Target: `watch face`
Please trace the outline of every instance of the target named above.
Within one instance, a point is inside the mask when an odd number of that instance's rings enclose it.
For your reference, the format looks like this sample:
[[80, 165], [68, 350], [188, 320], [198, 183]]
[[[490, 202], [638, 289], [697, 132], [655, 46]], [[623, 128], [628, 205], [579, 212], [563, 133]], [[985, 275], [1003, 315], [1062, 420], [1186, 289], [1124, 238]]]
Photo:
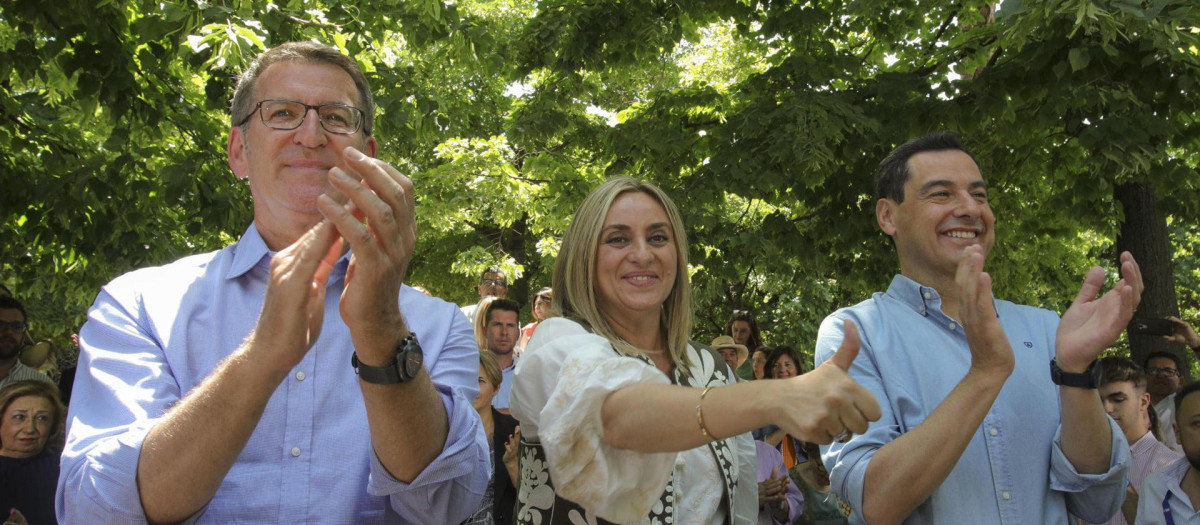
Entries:
[[404, 353], [403, 364], [406, 377], [410, 379], [414, 377], [419, 373], [423, 363], [423, 353], [419, 351], [408, 351]]

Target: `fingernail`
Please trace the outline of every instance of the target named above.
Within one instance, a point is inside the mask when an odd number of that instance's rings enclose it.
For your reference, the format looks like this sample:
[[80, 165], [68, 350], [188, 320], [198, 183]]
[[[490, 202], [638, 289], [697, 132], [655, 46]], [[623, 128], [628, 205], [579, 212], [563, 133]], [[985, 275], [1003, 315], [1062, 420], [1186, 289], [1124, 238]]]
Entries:
[[366, 158], [365, 154], [355, 148], [349, 145], [345, 150], [346, 156], [353, 160], [360, 161]]
[[334, 177], [341, 180], [346, 181], [353, 180], [350, 176], [339, 167], [334, 167], [330, 169], [330, 174]]

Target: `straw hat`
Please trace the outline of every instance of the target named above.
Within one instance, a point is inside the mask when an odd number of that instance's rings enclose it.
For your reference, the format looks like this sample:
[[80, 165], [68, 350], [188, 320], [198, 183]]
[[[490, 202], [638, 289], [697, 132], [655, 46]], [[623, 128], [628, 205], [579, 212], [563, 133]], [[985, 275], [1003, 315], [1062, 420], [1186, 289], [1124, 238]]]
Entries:
[[721, 348], [733, 348], [737, 350], [737, 362], [740, 363], [747, 359], [748, 355], [748, 350], [746, 346], [736, 343], [732, 337], [727, 335], [723, 335], [714, 339], [710, 345], [713, 350], [718, 350]]

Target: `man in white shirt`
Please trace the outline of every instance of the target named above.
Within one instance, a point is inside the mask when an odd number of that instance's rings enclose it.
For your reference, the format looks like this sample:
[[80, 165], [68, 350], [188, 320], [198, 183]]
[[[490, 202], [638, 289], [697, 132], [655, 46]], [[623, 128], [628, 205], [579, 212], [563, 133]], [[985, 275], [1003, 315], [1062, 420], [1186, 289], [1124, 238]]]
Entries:
[[1139, 500], [1136, 523], [1151, 525], [1182, 525], [1187, 524], [1200, 525], [1200, 513], [1195, 510], [1200, 504], [1200, 395], [1192, 395], [1200, 392], [1200, 382], [1194, 382], [1187, 385], [1176, 394], [1176, 436], [1184, 452], [1184, 457], [1152, 474], [1145, 480]]

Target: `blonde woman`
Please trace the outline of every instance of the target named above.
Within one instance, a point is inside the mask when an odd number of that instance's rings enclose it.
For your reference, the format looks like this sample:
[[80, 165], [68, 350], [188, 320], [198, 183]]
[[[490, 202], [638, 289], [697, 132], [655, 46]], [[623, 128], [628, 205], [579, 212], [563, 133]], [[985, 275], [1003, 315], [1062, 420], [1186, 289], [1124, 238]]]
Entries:
[[715, 353], [688, 345], [692, 322], [691, 290], [687, 270], [687, 244], [680, 216], [672, 200], [655, 185], [624, 177], [606, 181], [586, 197], [565, 233], [553, 276], [552, 317], [541, 323], [517, 367], [510, 405], [522, 428], [517, 522], [548, 524], [580, 522], [743, 523], [757, 521], [758, 509], [755, 451], [748, 431], [771, 423], [807, 440], [826, 443], [864, 430], [881, 413], [873, 397], [845, 374], [859, 346], [851, 325], [836, 361], [809, 374], [786, 380], [730, 384], [728, 367]]

